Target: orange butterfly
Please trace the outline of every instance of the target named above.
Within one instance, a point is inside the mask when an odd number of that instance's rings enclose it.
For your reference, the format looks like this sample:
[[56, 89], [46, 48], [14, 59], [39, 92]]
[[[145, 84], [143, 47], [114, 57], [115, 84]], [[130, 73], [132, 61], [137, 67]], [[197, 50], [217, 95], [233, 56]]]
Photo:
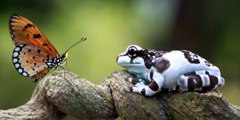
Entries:
[[70, 47], [65, 53], [61, 54], [58, 53], [58, 52], [48, 39], [31, 21], [24, 17], [19, 15], [14, 14], [10, 16], [9, 26], [10, 32], [11, 37], [16, 47], [14, 49], [12, 58], [14, 66], [16, 69], [22, 76], [29, 77], [35, 82], [40, 78], [47, 74], [51, 68], [55, 67], [56, 68], [61, 65], [64, 64], [67, 59], [68, 54], [67, 51], [74, 46], [83, 41], [87, 38], [83, 38], [79, 41]]

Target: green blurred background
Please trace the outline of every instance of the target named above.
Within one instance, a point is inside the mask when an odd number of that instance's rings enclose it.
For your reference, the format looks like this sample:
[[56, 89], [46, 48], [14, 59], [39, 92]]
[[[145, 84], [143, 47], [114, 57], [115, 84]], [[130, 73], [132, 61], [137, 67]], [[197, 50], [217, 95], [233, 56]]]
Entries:
[[0, 46], [0, 53], [1, 57], [0, 62], [0, 109], [7, 109], [16, 107], [25, 103], [30, 97], [37, 83], [33, 83], [29, 78], [23, 77], [16, 71], [12, 63], [12, 51], [14, 46], [10, 37], [8, 28], [9, 16], [13, 13], [18, 13], [28, 18], [36, 24], [45, 34], [51, 41], [58, 51], [62, 53], [71, 45], [83, 37], [89, 38], [87, 40], [70, 50], [68, 62], [68, 69], [82, 77], [86, 78], [92, 82], [99, 84], [103, 81], [105, 77], [116, 70], [122, 69], [115, 62], [117, 55], [125, 50], [128, 45], [133, 44], [137, 44], [145, 48], [151, 48], [160, 50], [187, 49], [197, 53], [219, 67], [226, 82], [225, 86], [220, 90], [230, 102], [236, 105], [240, 105], [240, 81], [238, 77], [240, 69], [239, 65], [240, 59], [239, 53], [240, 51], [240, 17], [239, 13], [240, 7], [240, 0], [236, 3], [232, 3], [228, 1], [209, 1], [205, 0], [201, 1], [159, 0], [146, 1], [144, 0], [134, 0], [130, 1], [124, 0], [120, 1], [88, 1], [74, 0], [70, 1], [64, 0], [2, 0], [0, 3]]

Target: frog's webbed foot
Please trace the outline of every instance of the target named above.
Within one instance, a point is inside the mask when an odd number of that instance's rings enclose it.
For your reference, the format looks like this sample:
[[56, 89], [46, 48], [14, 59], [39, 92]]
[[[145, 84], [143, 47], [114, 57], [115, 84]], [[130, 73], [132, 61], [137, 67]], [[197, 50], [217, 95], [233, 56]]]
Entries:
[[140, 79], [132, 78], [133, 77], [128, 77], [124, 79], [134, 85], [136, 85], [136, 84], [141, 82], [144, 83], [144, 80]]
[[[144, 80], [139, 79], [137, 80], [138, 82], [132, 87], [125, 87], [124, 90], [128, 92], [132, 92], [140, 94], [146, 96], [151, 96], [155, 94], [160, 91], [161, 91], [162, 86], [164, 82], [163, 76], [160, 74], [156, 72], [153, 72], [153, 71], [148, 74], [148, 78], [152, 78], [148, 81], [152, 81], [150, 83], [146, 85], [144, 81]], [[132, 80], [134, 79], [128, 78], [127, 80], [132, 83], [134, 83], [136, 82]]]
[[129, 92], [140, 91], [135, 89], [139, 89], [143, 88], [144, 85], [145, 87], [144, 81], [141, 79], [136, 79], [131, 77], [127, 77], [125, 80], [129, 82], [135, 86], [133, 87], [126, 87], [128, 86], [124, 87], [124, 91]]

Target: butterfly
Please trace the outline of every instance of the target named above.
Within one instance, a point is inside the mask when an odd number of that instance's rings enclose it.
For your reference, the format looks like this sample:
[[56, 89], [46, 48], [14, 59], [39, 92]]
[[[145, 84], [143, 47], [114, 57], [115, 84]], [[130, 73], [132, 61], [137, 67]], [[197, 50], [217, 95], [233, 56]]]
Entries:
[[13, 64], [16, 69], [22, 76], [29, 77], [35, 82], [39, 79], [46, 75], [52, 68], [56, 68], [62, 65], [66, 62], [68, 55], [67, 51], [74, 46], [81, 42], [86, 40], [86, 38], [82, 38], [81, 40], [77, 42], [68, 49], [63, 54], [59, 54], [55, 47], [52, 44], [49, 40], [38, 28], [35, 24], [26, 18], [22, 16], [15, 14], [10, 15], [9, 24], [10, 35], [12, 39], [15, 46], [15, 47], [12, 54], [12, 58]]

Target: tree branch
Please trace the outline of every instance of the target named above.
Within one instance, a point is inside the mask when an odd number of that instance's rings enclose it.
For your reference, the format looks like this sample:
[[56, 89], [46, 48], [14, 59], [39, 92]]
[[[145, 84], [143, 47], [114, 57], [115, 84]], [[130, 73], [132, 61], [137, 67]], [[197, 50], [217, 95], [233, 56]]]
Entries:
[[124, 86], [131, 85], [124, 80], [131, 75], [124, 71], [117, 71], [107, 77], [101, 85], [96, 85], [84, 79], [79, 77], [73, 73], [66, 71], [55, 71], [55, 72], [45, 77], [38, 84], [30, 100], [25, 104], [16, 108], [5, 110], [0, 110], [0, 118], [3, 119], [63, 119], [66, 115], [70, 115], [75, 118], [80, 119], [115, 119], [119, 116], [120, 118], [128, 120], [135, 119], [212, 119], [240, 119], [240, 108], [229, 103], [223, 95], [217, 91], [205, 93], [188, 92], [180, 94], [178, 93], [164, 93], [162, 92], [152, 97], [146, 97], [133, 93], [127, 93], [122, 90]]

